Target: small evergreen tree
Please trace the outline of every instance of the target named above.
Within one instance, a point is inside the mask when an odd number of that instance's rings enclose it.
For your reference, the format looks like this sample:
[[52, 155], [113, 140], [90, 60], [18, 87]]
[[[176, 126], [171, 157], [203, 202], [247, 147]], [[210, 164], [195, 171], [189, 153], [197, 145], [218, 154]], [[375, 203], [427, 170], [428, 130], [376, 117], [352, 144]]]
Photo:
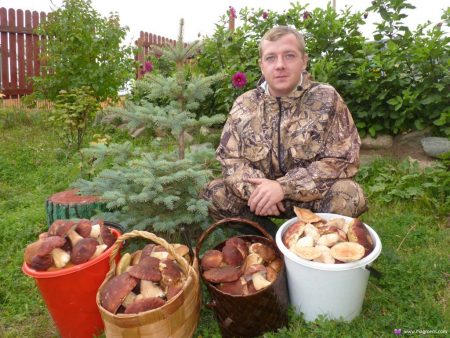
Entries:
[[150, 148], [133, 149], [131, 143], [105, 145], [97, 144], [87, 149], [82, 150], [83, 157], [93, 161], [94, 168], [103, 168], [92, 180], [79, 180], [75, 184], [84, 194], [94, 194], [104, 198], [110, 211], [102, 215], [107, 219], [135, 229], [147, 229], [161, 232], [174, 233], [180, 224], [205, 226], [208, 218], [207, 202], [198, 197], [199, 192], [212, 176], [209, 166], [214, 157], [213, 147], [206, 145], [199, 145], [186, 148], [184, 137], [186, 131], [223, 122], [225, 116], [219, 115], [197, 119], [194, 111], [211, 91], [210, 87], [221, 75], [205, 77], [192, 74], [187, 63], [198, 46], [198, 42], [186, 45], [183, 41], [183, 20], [181, 20], [179, 35], [176, 45], [167, 47], [157, 52], [172, 60], [176, 65], [174, 74], [169, 77], [151, 73], [146, 74], [143, 80], [136, 81], [136, 85], [146, 92], [145, 100], [138, 104], [127, 101], [125, 109], [115, 109], [114, 113], [126, 119], [130, 128], [142, 126], [170, 131], [176, 146], [176, 150], [170, 151], [153, 141]]

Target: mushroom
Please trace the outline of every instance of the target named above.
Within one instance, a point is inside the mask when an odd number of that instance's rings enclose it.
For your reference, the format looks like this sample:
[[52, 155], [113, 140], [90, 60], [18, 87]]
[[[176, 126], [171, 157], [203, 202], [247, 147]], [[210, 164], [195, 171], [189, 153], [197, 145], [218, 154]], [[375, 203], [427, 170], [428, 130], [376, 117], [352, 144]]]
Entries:
[[317, 242], [317, 245], [323, 245], [329, 247], [331, 247], [340, 241], [340, 238], [337, 232], [333, 232], [331, 233], [322, 235]]
[[331, 247], [330, 251], [332, 256], [337, 260], [345, 263], [355, 261], [360, 259], [364, 256], [365, 252], [365, 248], [358, 243], [352, 242], [341, 242]]
[[166, 302], [162, 299], [158, 297], [155, 297], [151, 298], [145, 298], [134, 302], [127, 307], [124, 312], [126, 314], [136, 314], [142, 312], [147, 311], [158, 308], [164, 305]]
[[140, 283], [140, 288], [141, 292], [140, 293], [144, 298], [159, 297], [164, 297], [165, 295], [164, 291], [161, 288], [151, 281], [145, 280], [141, 280]]
[[39, 271], [43, 271], [48, 269], [54, 263], [57, 268], [63, 268], [70, 260], [70, 254], [60, 248], [66, 243], [65, 239], [59, 236], [48, 236], [50, 237], [43, 238], [31, 244], [26, 247], [24, 257], [27, 264], [32, 268]]
[[235, 246], [230, 245], [226, 245], [222, 248], [223, 260], [224, 262], [229, 265], [234, 266], [241, 266], [244, 260], [244, 257], [239, 249]]
[[49, 236], [52, 236], [69, 237], [72, 247], [76, 245], [79, 240], [83, 239], [83, 237], [78, 234], [75, 230], [77, 226], [76, 222], [65, 220], [55, 220], [49, 228], [48, 232]]
[[115, 274], [115, 275], [119, 275], [127, 270], [131, 263], [131, 255], [130, 253], [126, 253], [124, 254], [123, 254], [118, 263], [116, 267]]
[[258, 291], [270, 285], [272, 283], [265, 278], [264, 277], [262, 272], [257, 272], [252, 275], [252, 281], [254, 288]]
[[103, 253], [107, 248], [107, 245], [105, 244], [101, 244], [96, 246], [96, 249], [94, 253], [91, 257], [90, 259], [93, 259], [97, 257]]
[[161, 261], [160, 260], [159, 268], [161, 272], [162, 276], [161, 282], [165, 285], [167, 286], [168, 285], [175, 284], [181, 279], [182, 275], [182, 273], [180, 269], [177, 264], [173, 260], [169, 259], [165, 259]]
[[328, 264], [334, 264], [335, 262], [335, 260], [331, 254], [330, 249], [329, 247], [322, 245], [316, 245], [316, 247], [321, 253], [321, 255], [313, 260], [313, 261]]
[[243, 258], [245, 259], [249, 252], [249, 250], [247, 246], [247, 244], [242, 238], [238, 237], [235, 236], [230, 238], [225, 242], [225, 246], [229, 246], [228, 245], [236, 247], [240, 252]]
[[182, 257], [186, 256], [189, 252], [189, 247], [183, 244], [175, 243], [177, 244], [173, 244], [174, 249], [176, 253]]
[[143, 250], [137, 250], [131, 254], [131, 260], [130, 265], [137, 265], [139, 262], [143, 252]]
[[253, 254], [249, 254], [246, 258], [243, 265], [245, 270], [246, 268], [255, 264], [263, 264], [264, 262], [264, 261], [261, 256], [255, 253], [251, 253]]
[[267, 273], [267, 269], [264, 265], [260, 264], [255, 264], [245, 268], [243, 277], [247, 282], [251, 280], [252, 280], [252, 275], [258, 272], [260, 272], [265, 276]]
[[275, 281], [278, 275], [278, 274], [274, 269], [269, 266], [267, 268], [266, 266], [267, 272], [266, 277], [268, 281], [272, 283], [273, 282]]
[[139, 264], [131, 266], [127, 271], [130, 275], [136, 278], [141, 279], [147, 280], [155, 282], [159, 282], [162, 277], [161, 271], [159, 269], [159, 264], [160, 260], [156, 258], [152, 257], [145, 257], [140, 260]]
[[168, 285], [166, 292], [166, 296], [167, 300], [168, 301], [173, 298], [179, 293], [182, 291], [184, 283], [182, 282], [180, 282], [176, 284], [172, 284]]
[[321, 236], [322, 235], [333, 233], [337, 233], [339, 237], [339, 241], [347, 241], [347, 236], [345, 232], [341, 229], [335, 226], [332, 226], [326, 225], [319, 228], [318, 229], [318, 230]]
[[166, 259], [169, 257], [169, 253], [164, 247], [160, 245], [156, 245], [153, 249], [150, 255], [153, 257], [157, 258], [161, 260]]
[[97, 249], [98, 243], [96, 239], [88, 237], [89, 238], [83, 238], [76, 243], [73, 247], [71, 253], [71, 259], [72, 263], [76, 265], [84, 263], [91, 259], [95, 253]]
[[125, 308], [127, 307], [136, 300], [136, 296], [138, 296], [133, 292], [131, 291], [125, 298], [122, 303], [121, 306], [125, 307]]
[[247, 295], [248, 293], [248, 288], [247, 283], [245, 279], [241, 277], [237, 280], [233, 282], [228, 282], [219, 284], [217, 287], [220, 291], [233, 295]]
[[92, 225], [91, 221], [87, 219], [82, 219], [78, 220], [75, 230], [80, 236], [85, 237], [83, 238], [89, 237], [90, 233], [91, 233]]
[[296, 248], [305, 247], [310, 247], [314, 246], [314, 240], [313, 238], [309, 236], [305, 236], [305, 237], [300, 238], [297, 242], [294, 247], [294, 251]]
[[282, 240], [285, 245], [288, 249], [292, 248], [297, 242], [300, 237], [303, 233], [305, 227], [305, 223], [303, 222], [296, 222], [288, 228], [284, 234]]
[[204, 278], [209, 281], [213, 283], [217, 283], [230, 282], [236, 281], [242, 275], [242, 271], [236, 267], [230, 266], [226, 266], [222, 267], [214, 268], [208, 270], [203, 273]]
[[309, 236], [309, 237], [313, 238], [314, 243], [316, 243], [320, 237], [320, 235], [319, 231], [315, 226], [310, 223], [309, 223], [305, 225], [305, 229], [304, 230], [305, 236]]
[[363, 223], [357, 218], [355, 218], [350, 222], [347, 234], [349, 241], [352, 242], [358, 243], [365, 248], [365, 255], [367, 255], [372, 251], [374, 246], [373, 241], [371, 237], [369, 232]]
[[258, 254], [264, 261], [265, 262], [269, 263], [273, 261], [276, 257], [276, 253], [275, 252], [271, 247], [261, 243], [257, 242], [258, 243], [252, 243], [249, 248], [249, 252]]
[[294, 206], [294, 212], [298, 218], [299, 221], [302, 221], [306, 223], [311, 223], [320, 222], [324, 223], [325, 221], [317, 215], [310, 210], [308, 209], [301, 208]]
[[271, 262], [268, 266], [278, 273], [279, 272], [280, 272], [283, 266], [283, 262], [281, 258], [277, 258]]
[[115, 243], [116, 240], [116, 238], [115, 236], [107, 226], [103, 225], [103, 221], [99, 224], [100, 228], [100, 236], [98, 237], [99, 239], [100, 244], [106, 244], [108, 249], [110, 247]]
[[133, 277], [128, 273], [126, 272], [114, 277], [107, 281], [100, 291], [100, 301], [103, 308], [111, 313], [115, 314], [120, 306], [128, 295], [138, 283], [138, 279]]
[[295, 247], [294, 252], [296, 255], [307, 260], [312, 260], [319, 257], [321, 254], [320, 250], [315, 247]]
[[344, 230], [345, 225], [346, 223], [344, 218], [334, 218], [334, 219], [327, 221], [327, 223], [323, 226], [334, 226], [342, 230]]
[[221, 251], [215, 250], [207, 250], [202, 257], [201, 262], [201, 266], [203, 270], [204, 271], [208, 270], [212, 268], [216, 268], [222, 265], [223, 259], [223, 255]]

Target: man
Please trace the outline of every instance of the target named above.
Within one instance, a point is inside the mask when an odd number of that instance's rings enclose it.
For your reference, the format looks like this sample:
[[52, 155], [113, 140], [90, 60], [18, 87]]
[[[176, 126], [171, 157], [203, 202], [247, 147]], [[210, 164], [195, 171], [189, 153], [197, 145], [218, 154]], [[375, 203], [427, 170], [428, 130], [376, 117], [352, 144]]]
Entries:
[[271, 28], [263, 37], [260, 43], [260, 68], [263, 76], [257, 88], [247, 92], [236, 99], [224, 128], [216, 155], [222, 166], [223, 179], [211, 181], [203, 193], [203, 197], [211, 202], [210, 215], [216, 220], [228, 217], [244, 217], [254, 220], [264, 226], [273, 236], [278, 228], [268, 217], [294, 218], [293, 205], [308, 208], [315, 212], [328, 212], [357, 217], [367, 209], [363, 190], [351, 179], [356, 175], [359, 165], [360, 139], [351, 115], [343, 100], [332, 86], [311, 81], [306, 69], [308, 59], [302, 35], [294, 29], [286, 26]]

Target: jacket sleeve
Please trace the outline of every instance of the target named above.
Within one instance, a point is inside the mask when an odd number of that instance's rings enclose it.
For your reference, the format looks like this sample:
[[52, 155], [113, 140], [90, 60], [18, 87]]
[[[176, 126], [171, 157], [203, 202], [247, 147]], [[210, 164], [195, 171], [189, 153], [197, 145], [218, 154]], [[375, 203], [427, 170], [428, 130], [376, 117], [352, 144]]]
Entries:
[[226, 187], [232, 191], [235, 195], [244, 200], [248, 200], [254, 189], [253, 185], [243, 181], [248, 178], [265, 178], [264, 173], [253, 166], [251, 161], [242, 156], [240, 150], [242, 146], [242, 141], [241, 136], [243, 131], [238, 130], [238, 122], [241, 110], [242, 109], [238, 98], [234, 104], [229, 116], [224, 126], [220, 142], [216, 152], [217, 158], [222, 166], [222, 173]]
[[324, 100], [324, 96], [329, 99], [329, 103], [322, 105], [321, 110], [317, 116], [327, 116], [320, 139], [321, 145], [315, 157], [310, 161], [306, 161], [305, 164], [288, 170], [285, 175], [277, 179], [281, 185], [285, 194], [285, 198], [300, 201], [310, 201], [322, 198], [333, 184], [339, 179], [350, 178], [356, 175], [359, 167], [359, 151], [361, 142], [355, 125], [350, 112], [340, 96], [332, 87], [325, 96], [322, 89], [320, 95], [310, 93], [314, 95], [320, 96], [316, 99]]

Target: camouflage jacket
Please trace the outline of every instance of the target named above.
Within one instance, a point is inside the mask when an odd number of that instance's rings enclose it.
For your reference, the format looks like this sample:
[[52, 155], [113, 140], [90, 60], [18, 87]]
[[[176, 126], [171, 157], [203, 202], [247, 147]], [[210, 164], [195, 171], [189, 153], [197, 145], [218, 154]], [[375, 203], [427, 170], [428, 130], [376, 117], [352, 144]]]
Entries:
[[351, 178], [357, 173], [359, 162], [360, 139], [349, 110], [336, 90], [329, 85], [310, 81], [307, 76], [292, 94], [279, 98], [271, 96], [260, 86], [245, 93], [236, 99], [223, 130], [219, 147], [216, 152], [217, 158], [222, 165], [222, 171], [226, 186], [242, 199], [247, 200], [254, 188], [252, 184], [245, 182], [245, 178], [265, 178], [279, 181], [285, 194], [285, 198], [298, 201], [309, 201], [322, 198], [333, 183], [339, 178]]

